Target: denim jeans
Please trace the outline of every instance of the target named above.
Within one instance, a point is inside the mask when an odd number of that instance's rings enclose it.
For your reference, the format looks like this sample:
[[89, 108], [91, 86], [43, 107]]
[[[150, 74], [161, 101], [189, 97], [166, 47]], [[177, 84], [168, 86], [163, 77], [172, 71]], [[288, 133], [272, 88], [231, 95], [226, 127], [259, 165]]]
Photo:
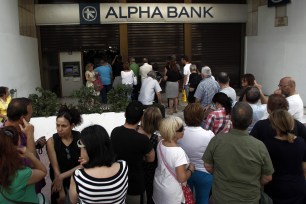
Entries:
[[210, 174], [200, 171], [195, 170], [192, 175], [188, 180], [187, 182], [193, 192], [195, 191], [196, 197], [196, 203], [199, 204], [208, 204], [209, 196], [210, 191], [212, 186], [213, 176]]

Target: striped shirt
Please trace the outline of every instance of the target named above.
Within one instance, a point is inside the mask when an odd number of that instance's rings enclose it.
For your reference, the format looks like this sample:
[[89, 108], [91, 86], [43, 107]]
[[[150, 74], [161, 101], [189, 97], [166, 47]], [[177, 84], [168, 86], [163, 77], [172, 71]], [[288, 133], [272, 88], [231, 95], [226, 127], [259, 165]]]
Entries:
[[76, 189], [80, 200], [82, 204], [91, 203], [105, 203], [120, 204], [125, 203], [126, 196], [128, 185], [128, 168], [126, 162], [121, 160], [119, 161], [120, 167], [119, 171], [113, 176], [108, 178], [96, 178], [92, 177], [85, 172], [84, 169], [79, 169], [74, 172], [73, 177], [76, 184]]
[[229, 113], [227, 116], [226, 113], [225, 108], [220, 108], [222, 109], [219, 109], [210, 113], [207, 118], [203, 127], [204, 129], [209, 130], [210, 130], [216, 135], [221, 132], [223, 133], [227, 133], [231, 129], [232, 125]]

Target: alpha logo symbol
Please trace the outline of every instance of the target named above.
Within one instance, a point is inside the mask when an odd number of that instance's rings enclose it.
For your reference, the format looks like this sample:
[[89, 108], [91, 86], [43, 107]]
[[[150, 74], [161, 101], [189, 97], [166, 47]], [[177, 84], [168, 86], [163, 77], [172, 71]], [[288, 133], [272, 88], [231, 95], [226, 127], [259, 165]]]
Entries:
[[83, 8], [82, 12], [82, 16], [84, 20], [89, 21], [94, 21], [97, 17], [98, 12], [97, 11], [95, 7], [91, 6], [87, 6]]

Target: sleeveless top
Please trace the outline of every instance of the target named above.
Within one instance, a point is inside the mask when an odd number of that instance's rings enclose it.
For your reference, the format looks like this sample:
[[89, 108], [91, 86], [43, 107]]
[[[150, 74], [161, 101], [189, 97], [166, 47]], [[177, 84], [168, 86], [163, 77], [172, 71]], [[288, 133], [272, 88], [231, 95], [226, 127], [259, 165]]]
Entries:
[[[57, 159], [60, 170], [61, 173], [65, 172], [79, 165], [78, 159], [79, 159], [80, 154], [80, 150], [77, 145], [77, 141], [78, 141], [80, 136], [80, 132], [72, 130], [72, 133], [73, 139], [70, 145], [66, 146], [61, 140], [60, 136], [56, 132], [53, 136], [54, 143], [54, 147], [56, 154]], [[70, 177], [63, 180], [63, 186], [69, 188], [70, 184]], [[51, 164], [50, 165], [50, 176], [51, 180], [54, 180], [55, 176], [54, 175], [54, 171]]]
[[125, 203], [126, 196], [128, 185], [128, 167], [125, 161], [119, 159], [120, 168], [118, 172], [114, 175], [108, 178], [95, 178], [87, 174], [84, 169], [78, 169], [74, 172], [73, 176], [76, 186], [77, 193], [82, 204], [91, 203], [107, 203], [118, 204]]

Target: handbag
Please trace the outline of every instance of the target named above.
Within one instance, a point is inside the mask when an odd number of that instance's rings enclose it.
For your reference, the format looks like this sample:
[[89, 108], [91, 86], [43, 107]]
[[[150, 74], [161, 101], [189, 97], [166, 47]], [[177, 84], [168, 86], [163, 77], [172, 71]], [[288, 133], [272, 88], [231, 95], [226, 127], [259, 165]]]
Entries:
[[[195, 203], [192, 192], [190, 188], [187, 184], [185, 185], [181, 183], [180, 182], [182, 189], [185, 199], [185, 204], [195, 204]], [[172, 176], [173, 176], [177, 181], [176, 176], [170, 169], [164, 159], [163, 153], [162, 153], [160, 145], [161, 144], [161, 140], [158, 145], [159, 150], [160, 154], [161, 157], [164, 164]]]
[[101, 91], [103, 89], [103, 85], [99, 75], [96, 75], [96, 79], [93, 83], [95, 91]]

